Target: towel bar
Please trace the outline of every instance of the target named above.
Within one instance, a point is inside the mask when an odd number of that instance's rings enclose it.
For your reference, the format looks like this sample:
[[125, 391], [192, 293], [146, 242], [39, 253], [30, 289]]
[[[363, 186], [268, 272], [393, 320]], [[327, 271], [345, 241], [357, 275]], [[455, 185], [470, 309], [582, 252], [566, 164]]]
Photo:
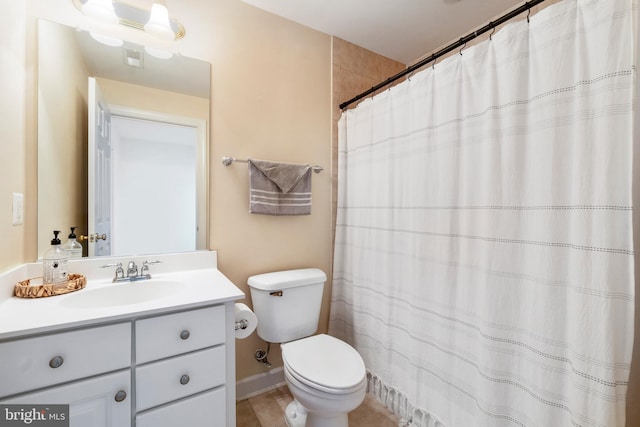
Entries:
[[[227, 156], [223, 157], [222, 156], [222, 161], [223, 165], [228, 166], [235, 162], [244, 163], [248, 163], [248, 159], [236, 159], [232, 157]], [[311, 168], [315, 173], [319, 173], [324, 170], [323, 166], [315, 165]]]

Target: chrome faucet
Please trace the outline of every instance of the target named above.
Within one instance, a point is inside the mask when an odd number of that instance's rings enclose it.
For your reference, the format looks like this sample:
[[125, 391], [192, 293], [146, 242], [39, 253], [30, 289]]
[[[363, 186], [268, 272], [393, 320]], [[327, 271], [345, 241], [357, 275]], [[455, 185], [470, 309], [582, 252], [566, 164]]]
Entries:
[[115, 275], [112, 281], [113, 283], [126, 281], [131, 282], [141, 280], [151, 279], [151, 276], [149, 272], [149, 264], [156, 264], [162, 262], [158, 260], [152, 261], [145, 260], [138, 275], [138, 267], [134, 261], [130, 261], [127, 266], [127, 273], [125, 278], [124, 270], [121, 262], [99, 266], [102, 268], [116, 267]]

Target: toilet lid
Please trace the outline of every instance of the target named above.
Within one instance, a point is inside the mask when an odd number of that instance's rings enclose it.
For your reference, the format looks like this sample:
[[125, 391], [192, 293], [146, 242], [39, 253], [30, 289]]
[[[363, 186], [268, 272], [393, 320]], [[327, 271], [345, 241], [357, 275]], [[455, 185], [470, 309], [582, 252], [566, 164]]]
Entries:
[[360, 385], [365, 378], [365, 368], [363, 360], [356, 350], [348, 344], [327, 334], [318, 335], [282, 344], [282, 357], [290, 372], [295, 375], [298, 379], [311, 385], [317, 385], [340, 392], [346, 392]]

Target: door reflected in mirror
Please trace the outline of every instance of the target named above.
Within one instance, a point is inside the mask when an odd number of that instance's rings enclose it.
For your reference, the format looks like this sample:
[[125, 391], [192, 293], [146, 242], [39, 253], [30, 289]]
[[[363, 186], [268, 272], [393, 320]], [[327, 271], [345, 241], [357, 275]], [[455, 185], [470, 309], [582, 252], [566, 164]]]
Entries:
[[[90, 236], [82, 241], [84, 256], [123, 255], [180, 252], [207, 248], [207, 188], [208, 166], [207, 158], [210, 82], [210, 63], [180, 56], [163, 59], [150, 55], [144, 47], [125, 42], [119, 47], [108, 46], [98, 42], [87, 33], [61, 24], [39, 20], [38, 103], [38, 257], [48, 248], [51, 230], [60, 230], [65, 237], [74, 225], [78, 236]], [[89, 237], [107, 235], [106, 241]]]

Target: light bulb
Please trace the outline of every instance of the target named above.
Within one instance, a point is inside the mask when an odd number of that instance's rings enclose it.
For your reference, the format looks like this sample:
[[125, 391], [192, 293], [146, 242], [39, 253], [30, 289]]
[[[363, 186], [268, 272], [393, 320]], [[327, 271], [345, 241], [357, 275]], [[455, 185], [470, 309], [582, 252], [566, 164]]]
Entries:
[[175, 40], [175, 34], [171, 26], [167, 7], [159, 3], [153, 3], [151, 10], [150, 17], [144, 28], [145, 31], [163, 40]]
[[87, 2], [82, 5], [82, 11], [85, 15], [96, 19], [102, 22], [111, 24], [115, 24], [119, 23], [119, 19], [114, 10], [112, 0], [87, 0]]

